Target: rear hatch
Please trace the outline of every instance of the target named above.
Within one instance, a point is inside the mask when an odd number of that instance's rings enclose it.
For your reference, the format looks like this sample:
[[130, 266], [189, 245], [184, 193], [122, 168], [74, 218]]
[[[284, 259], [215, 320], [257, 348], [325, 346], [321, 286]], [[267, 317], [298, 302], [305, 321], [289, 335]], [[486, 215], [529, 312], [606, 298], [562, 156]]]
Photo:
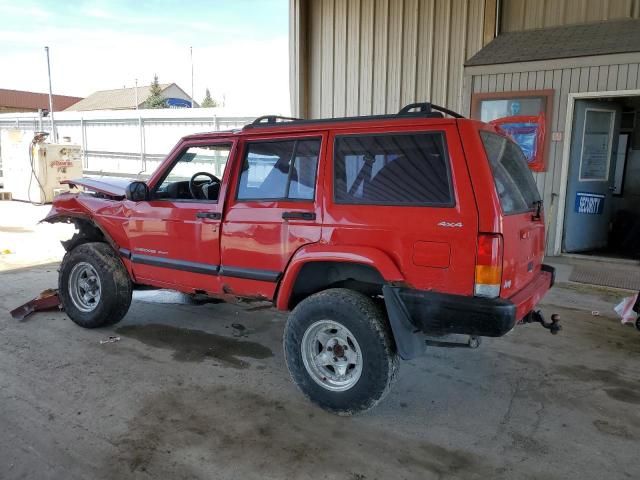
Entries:
[[515, 143], [505, 136], [482, 129], [480, 135], [490, 166], [502, 211], [501, 219], [502, 247], [503, 258], [500, 297], [509, 298], [528, 284], [540, 270], [544, 254], [545, 232], [541, 198], [523, 152]]

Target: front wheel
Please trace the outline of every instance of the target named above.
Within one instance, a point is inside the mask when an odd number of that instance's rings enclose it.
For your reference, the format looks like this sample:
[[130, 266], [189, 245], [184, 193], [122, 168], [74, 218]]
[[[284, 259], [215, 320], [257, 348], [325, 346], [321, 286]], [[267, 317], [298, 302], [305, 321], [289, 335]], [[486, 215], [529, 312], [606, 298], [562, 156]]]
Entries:
[[346, 289], [330, 289], [313, 295], [301, 302], [290, 315], [285, 328], [284, 347], [287, 364], [292, 379], [310, 400], [326, 410], [343, 415], [349, 415], [373, 408], [388, 392], [398, 369], [398, 361], [390, 331], [383, 311], [372, 299], [358, 292]]
[[95, 328], [114, 324], [121, 320], [128, 311], [132, 297], [132, 286], [128, 273], [121, 260], [109, 245], [97, 242], [81, 244], [66, 254], [61, 265], [59, 273], [59, 294], [62, 305], [67, 314], [72, 321], [85, 328]]

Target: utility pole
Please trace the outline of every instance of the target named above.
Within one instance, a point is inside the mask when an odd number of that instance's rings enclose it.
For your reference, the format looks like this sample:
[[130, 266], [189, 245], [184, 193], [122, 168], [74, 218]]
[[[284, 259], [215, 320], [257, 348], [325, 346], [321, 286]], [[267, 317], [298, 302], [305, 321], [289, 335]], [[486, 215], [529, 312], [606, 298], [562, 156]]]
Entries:
[[136, 77], [135, 82], [135, 107], [137, 111], [139, 109], [138, 104], [139, 106], [138, 93], [138, 81]]
[[194, 106], [194, 75], [193, 54], [193, 49], [194, 48], [190, 47], [191, 68], [191, 107], [193, 110]]
[[48, 76], [49, 92], [49, 113], [51, 124], [51, 128], [53, 143], [57, 143], [58, 139], [57, 138], [57, 133], [55, 127], [54, 115], [53, 100], [52, 90], [51, 75], [50, 67], [49, 48], [48, 46], [45, 46], [46, 57], [47, 61]]

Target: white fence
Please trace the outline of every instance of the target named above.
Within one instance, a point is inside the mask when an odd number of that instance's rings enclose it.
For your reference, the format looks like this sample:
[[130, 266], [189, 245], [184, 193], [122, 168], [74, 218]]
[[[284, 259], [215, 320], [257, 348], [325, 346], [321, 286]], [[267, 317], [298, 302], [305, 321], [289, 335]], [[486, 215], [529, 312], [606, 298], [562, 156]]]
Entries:
[[[152, 173], [178, 140], [185, 135], [202, 132], [226, 130], [240, 128], [250, 122], [256, 117], [219, 115], [224, 111], [217, 108], [134, 110], [120, 111], [55, 112], [55, 122], [59, 143], [68, 137], [69, 142], [81, 145], [85, 173], [91, 175], [121, 175], [126, 176]], [[0, 129], [20, 129], [28, 136], [37, 131], [50, 131], [50, 122], [48, 118], [43, 118], [41, 124], [37, 113], [0, 114]], [[1, 156], [2, 146], [0, 144], [0, 184], [2, 176]], [[28, 161], [28, 152], [25, 152], [25, 162]]]

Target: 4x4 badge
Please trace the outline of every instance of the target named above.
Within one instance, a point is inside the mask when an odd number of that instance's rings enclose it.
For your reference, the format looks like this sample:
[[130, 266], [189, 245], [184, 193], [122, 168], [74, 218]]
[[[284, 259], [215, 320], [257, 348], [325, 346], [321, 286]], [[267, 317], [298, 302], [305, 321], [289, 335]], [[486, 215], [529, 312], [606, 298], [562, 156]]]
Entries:
[[463, 227], [463, 223], [461, 222], [454, 223], [450, 222], [443, 221], [439, 223], [436, 225], [443, 227], [455, 228], [459, 228]]

